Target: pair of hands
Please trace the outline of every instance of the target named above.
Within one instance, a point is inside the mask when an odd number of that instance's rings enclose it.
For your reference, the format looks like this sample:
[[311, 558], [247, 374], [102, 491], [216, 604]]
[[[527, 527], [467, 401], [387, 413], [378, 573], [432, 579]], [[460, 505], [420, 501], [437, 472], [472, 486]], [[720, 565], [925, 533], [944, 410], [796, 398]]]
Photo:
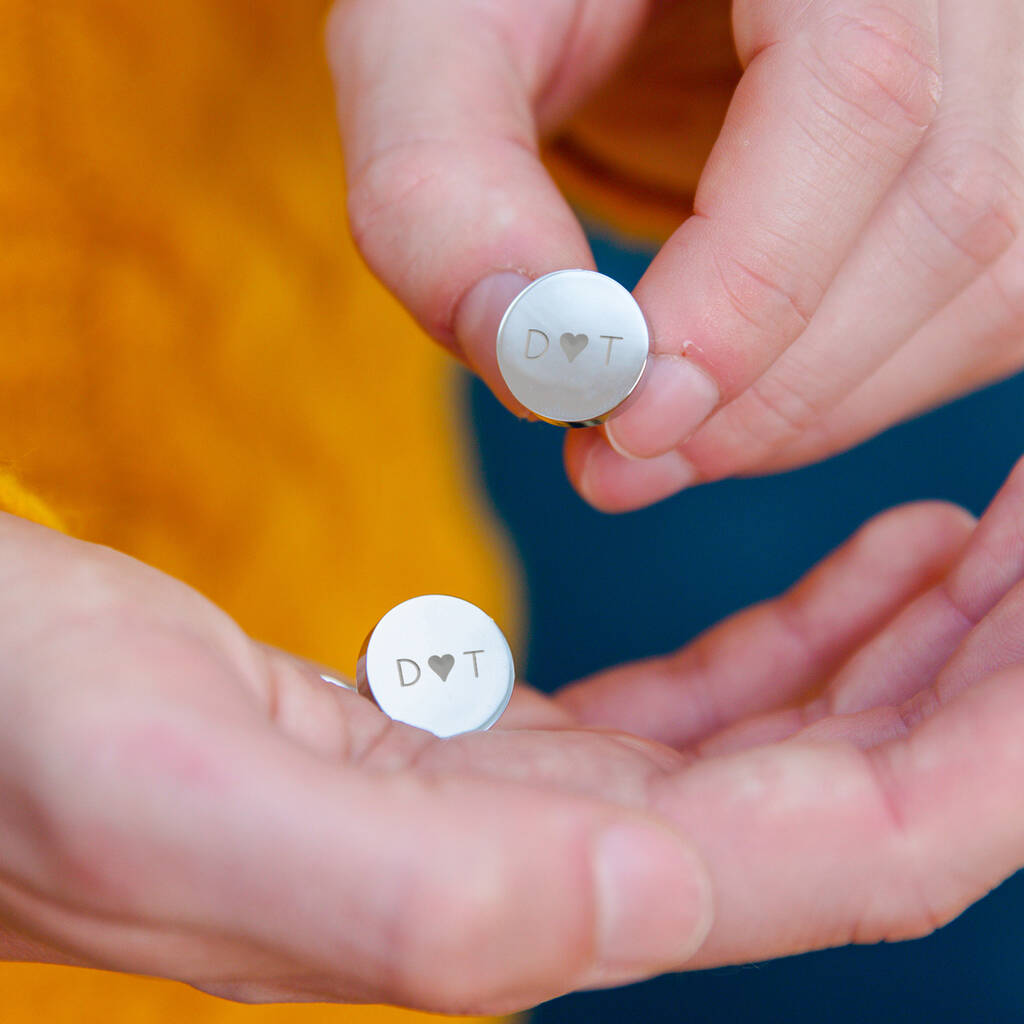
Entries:
[[364, 698], [321, 680], [322, 668], [255, 642], [198, 593], [127, 556], [0, 514], [0, 758], [0, 951], [5, 957], [85, 964], [179, 978], [213, 993], [245, 1000], [369, 1000], [454, 1012], [512, 1010], [578, 987], [622, 983], [669, 969], [747, 961], [836, 944], [918, 936], [942, 924], [1024, 863], [1024, 529], [1024, 460], [978, 524], [956, 507], [935, 503], [904, 506], [877, 517], [784, 596], [734, 616], [680, 652], [612, 670], [546, 698], [521, 686], [496, 730], [444, 740], [389, 720]]
[[[511, 1010], [577, 987], [622, 983], [667, 969], [745, 961], [845, 942], [919, 935], [948, 919], [1024, 862], [1024, 753], [1024, 469], [1019, 468], [979, 525], [948, 505], [915, 505], [880, 516], [785, 597], [734, 617], [676, 655], [617, 669], [547, 699], [522, 687], [496, 731], [444, 741], [389, 721], [364, 699], [323, 683], [320, 668], [255, 642], [194, 591], [129, 558], [0, 516], [0, 602], [0, 953], [170, 976], [232, 998], [378, 1000], [458, 1012]], [[645, 137], [695, 189], [695, 213], [662, 249], [638, 289], [657, 353], [639, 401], [604, 430], [570, 434], [566, 464], [581, 493], [603, 509], [635, 508], [697, 481], [797, 464], [842, 448], [913, 411], [1017, 368], [1022, 361], [1023, 10], [1002, 0], [737, 1], [731, 14], [744, 73], [736, 86], [723, 4], [681, 5], [633, 0], [353, 0], [338, 7], [330, 25], [354, 230], [371, 264], [414, 314], [508, 400], [493, 360], [496, 322], [526, 276], [592, 263], [583, 233], [536, 157], [536, 133], [560, 124], [634, 43], [647, 55], [616, 83], [619, 105], [681, 111]], [[697, 185], [697, 175], [735, 84], [729, 115]]]
[[698, 482], [795, 466], [839, 451], [922, 409], [1024, 366], [1024, 5], [996, 0], [581, 0], [340, 0], [328, 32], [347, 165], [351, 227], [370, 265], [428, 331], [462, 357], [512, 409], [517, 407], [497, 371], [496, 327], [509, 300], [530, 279], [549, 271], [594, 265], [584, 233], [538, 157], [537, 137], [563, 126], [594, 161], [625, 179], [640, 166], [638, 187], [693, 195], [692, 212], [656, 256], [634, 293], [651, 324], [653, 356], [638, 400], [602, 429], [569, 433], [566, 444], [567, 472], [582, 495], [599, 509], [636, 509]]

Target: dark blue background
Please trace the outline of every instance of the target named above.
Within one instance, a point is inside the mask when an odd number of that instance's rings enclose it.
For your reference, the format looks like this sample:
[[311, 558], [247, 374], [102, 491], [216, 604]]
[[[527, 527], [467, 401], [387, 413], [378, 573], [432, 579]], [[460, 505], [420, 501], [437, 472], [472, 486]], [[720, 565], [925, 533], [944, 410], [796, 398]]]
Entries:
[[[724, 615], [781, 591], [876, 512], [896, 504], [923, 498], [946, 498], [980, 513], [1024, 450], [1024, 377], [1019, 377], [892, 430], [853, 451], [813, 467], [765, 479], [723, 482], [682, 494], [651, 509], [612, 518], [589, 509], [568, 486], [561, 465], [562, 430], [514, 420], [479, 383], [470, 384], [469, 401], [486, 488], [517, 547], [525, 569], [529, 607], [528, 647], [521, 675], [547, 690], [601, 667], [677, 647]], [[745, 967], [670, 976], [622, 989], [567, 997], [537, 1008], [533, 1024], [613, 1021], [762, 1022], [766, 1023], [927, 1021], [931, 1024], [1024, 1021], [1024, 872], [937, 934], [912, 943], [840, 949]], [[650, 258], [594, 238], [600, 268], [631, 288]]]

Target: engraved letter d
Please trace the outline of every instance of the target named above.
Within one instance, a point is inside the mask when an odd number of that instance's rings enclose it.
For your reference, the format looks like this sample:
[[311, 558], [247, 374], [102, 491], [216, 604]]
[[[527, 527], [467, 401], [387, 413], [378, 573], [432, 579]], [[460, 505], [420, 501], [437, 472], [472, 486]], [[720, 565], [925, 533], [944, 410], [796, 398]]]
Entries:
[[[548, 349], [550, 342], [548, 336], [542, 331], [535, 329], [529, 329], [527, 335], [525, 351], [525, 359], [537, 359], [544, 355]], [[531, 344], [533, 335], [538, 335], [544, 339], [544, 347], [535, 353], [531, 355]]]
[[[395, 660], [398, 670], [400, 685], [403, 687], [414, 685], [420, 677], [421, 673], [420, 667], [414, 660], [405, 658], [400, 658]], [[403, 670], [403, 663], [412, 665], [416, 672], [416, 677], [406, 682]]]

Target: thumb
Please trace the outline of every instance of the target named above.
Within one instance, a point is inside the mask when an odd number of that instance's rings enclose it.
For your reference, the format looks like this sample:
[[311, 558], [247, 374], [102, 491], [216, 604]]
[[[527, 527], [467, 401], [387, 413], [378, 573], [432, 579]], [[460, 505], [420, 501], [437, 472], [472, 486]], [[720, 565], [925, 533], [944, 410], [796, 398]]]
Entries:
[[345, 151], [350, 221], [353, 234], [369, 265], [428, 332], [467, 361], [510, 407], [518, 408], [499, 375], [494, 349], [498, 322], [509, 302], [531, 279], [556, 269], [593, 266], [584, 231], [537, 156], [537, 124], [560, 117], [604, 73], [635, 33], [647, 5], [639, 0], [555, 0], [540, 5], [517, 0], [501, 3], [470, 3], [465, 0], [357, 0], [335, 6], [328, 28], [328, 49], [335, 80], [339, 118]]
[[238, 865], [273, 865], [273, 869], [234, 873], [229, 926], [239, 927], [323, 976], [334, 976], [341, 998], [385, 1002], [447, 1013], [498, 1013], [518, 1010], [579, 987], [633, 981], [680, 965], [698, 949], [710, 927], [710, 887], [705, 869], [687, 843], [666, 825], [633, 810], [514, 782], [453, 777], [423, 779], [404, 773], [377, 775], [345, 769], [287, 744], [253, 752], [243, 763], [261, 765], [259, 786], [250, 787], [233, 831], [239, 842]]

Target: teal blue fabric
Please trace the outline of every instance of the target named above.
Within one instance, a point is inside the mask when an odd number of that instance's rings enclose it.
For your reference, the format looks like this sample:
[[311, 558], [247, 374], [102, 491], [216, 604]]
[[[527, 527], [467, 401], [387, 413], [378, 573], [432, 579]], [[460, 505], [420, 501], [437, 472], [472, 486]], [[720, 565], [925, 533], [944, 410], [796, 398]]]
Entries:
[[[528, 598], [528, 651], [522, 675], [547, 690], [601, 667], [677, 647], [724, 615], [781, 591], [876, 512], [900, 503], [923, 498], [946, 498], [980, 513], [1024, 450], [1024, 377], [1019, 377], [896, 428], [850, 452], [816, 466], [770, 478], [725, 482], [687, 492], [648, 510], [611, 518], [587, 508], [570, 489], [561, 468], [561, 431], [546, 425], [520, 423], [506, 413], [480, 384], [467, 381], [467, 398], [486, 488], [512, 536], [525, 569]], [[627, 988], [560, 999], [535, 1010], [534, 1024], [682, 1021], [692, 1024], [800, 1024], [927, 1021], [931, 1024], [1024, 1022], [1024, 874], [1017, 876], [938, 934], [916, 942], [835, 950], [753, 966], [671, 976]], [[600, 268], [631, 288], [650, 256], [593, 239]]]

